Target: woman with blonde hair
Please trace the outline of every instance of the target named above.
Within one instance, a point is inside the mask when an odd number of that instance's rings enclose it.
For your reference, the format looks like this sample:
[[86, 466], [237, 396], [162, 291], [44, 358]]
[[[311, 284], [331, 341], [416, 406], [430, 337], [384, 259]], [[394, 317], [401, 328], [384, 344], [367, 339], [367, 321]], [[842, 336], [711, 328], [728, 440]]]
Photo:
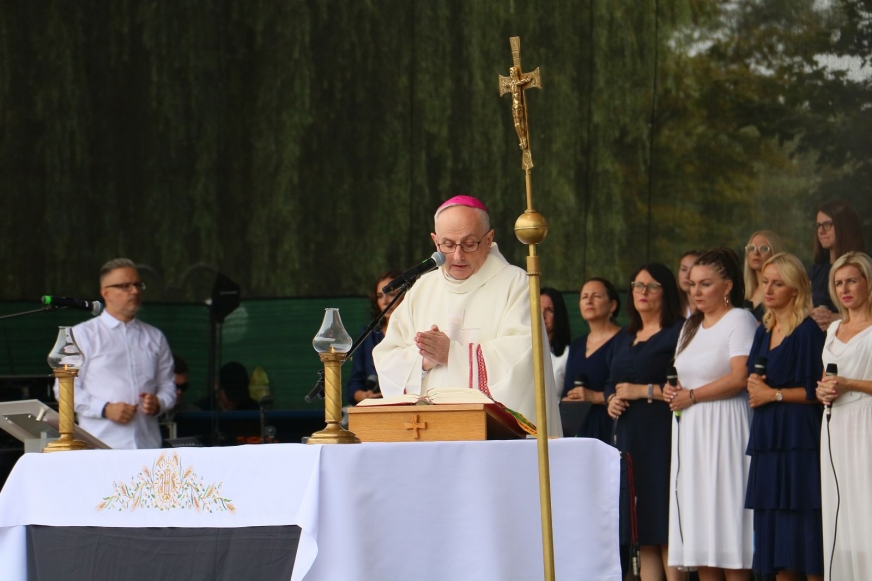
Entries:
[[818, 382], [817, 398], [830, 408], [826, 412], [821, 435], [821, 477], [824, 562], [828, 580], [872, 579], [872, 560], [869, 555], [872, 544], [872, 503], [868, 500], [872, 479], [872, 402], [872, 327], [872, 259], [862, 252], [849, 252], [835, 261], [830, 272], [829, 287], [832, 301], [837, 304], [842, 320], [834, 322], [828, 329], [823, 352], [823, 365], [836, 364], [838, 374], [826, 376]]
[[776, 576], [779, 581], [794, 581], [799, 573], [804, 573], [810, 581], [821, 580], [823, 573], [820, 477], [820, 434], [821, 408], [817, 404], [815, 390], [822, 373], [821, 355], [825, 335], [809, 315], [811, 285], [801, 261], [791, 254], [779, 253], [767, 260], [762, 268], [761, 285], [765, 307], [762, 325], [757, 328], [747, 364], [749, 376], [747, 384], [750, 406], [755, 410], [746, 453], [751, 460], [744, 508], [754, 509], [754, 571], [763, 576]]
[[744, 272], [743, 274], [745, 291], [743, 307], [750, 311], [758, 321], [762, 321], [765, 310], [763, 299], [763, 291], [761, 283], [763, 264], [774, 255], [784, 251], [784, 245], [779, 235], [769, 230], [753, 232], [745, 248]]

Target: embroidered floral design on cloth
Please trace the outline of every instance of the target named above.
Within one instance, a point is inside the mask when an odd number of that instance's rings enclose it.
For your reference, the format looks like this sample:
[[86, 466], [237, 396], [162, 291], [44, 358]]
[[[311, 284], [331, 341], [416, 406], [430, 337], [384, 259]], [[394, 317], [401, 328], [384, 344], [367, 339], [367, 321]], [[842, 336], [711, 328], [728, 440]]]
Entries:
[[187, 467], [183, 472], [181, 462], [177, 452], [173, 452], [170, 457], [164, 451], [150, 468], [144, 465], [139, 473], [132, 478], [129, 484], [124, 482], [113, 482], [114, 494], [103, 498], [103, 502], [96, 506], [97, 511], [112, 509], [120, 511], [127, 510], [132, 512], [139, 508], [165, 511], [173, 509], [193, 509], [200, 513], [204, 511], [210, 513], [228, 511], [235, 514], [236, 510], [230, 499], [222, 497], [221, 492], [222, 482], [206, 485], [202, 478], [194, 472], [193, 466]]

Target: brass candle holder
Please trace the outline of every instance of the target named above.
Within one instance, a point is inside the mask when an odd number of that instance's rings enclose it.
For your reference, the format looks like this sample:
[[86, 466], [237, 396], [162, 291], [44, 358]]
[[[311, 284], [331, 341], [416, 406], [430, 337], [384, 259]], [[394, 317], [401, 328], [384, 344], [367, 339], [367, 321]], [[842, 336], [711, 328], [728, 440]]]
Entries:
[[84, 362], [84, 357], [74, 339], [71, 327], [60, 327], [57, 340], [47, 359], [59, 384], [59, 417], [58, 430], [60, 434], [59, 439], [51, 442], [44, 448], [42, 452], [70, 451], [91, 449], [87, 444], [74, 438], [75, 423], [74, 418], [74, 382], [79, 370]]
[[359, 438], [352, 432], [342, 428], [340, 424], [342, 413], [342, 396], [341, 367], [352, 344], [351, 338], [343, 326], [337, 308], [326, 308], [321, 328], [313, 340], [313, 345], [324, 365], [324, 394], [326, 427], [318, 432], [313, 433], [307, 441], [308, 444], [352, 444], [361, 443]]

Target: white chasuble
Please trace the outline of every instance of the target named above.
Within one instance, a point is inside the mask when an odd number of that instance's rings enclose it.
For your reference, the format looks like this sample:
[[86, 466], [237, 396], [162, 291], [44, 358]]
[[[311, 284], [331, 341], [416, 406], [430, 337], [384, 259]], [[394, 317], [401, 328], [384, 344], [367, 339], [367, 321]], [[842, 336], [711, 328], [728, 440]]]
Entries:
[[[466, 388], [477, 389], [509, 408], [522, 414], [532, 423], [536, 423], [528, 276], [522, 269], [508, 264], [494, 243], [481, 269], [465, 280], [459, 281], [447, 277], [441, 268], [420, 278], [391, 316], [385, 339], [374, 349], [373, 354], [382, 393], [387, 397], [409, 393], [418, 394], [434, 388]], [[424, 375], [422, 366], [423, 359], [413, 341], [417, 332], [430, 330], [434, 324], [451, 339], [447, 365], [438, 365]], [[562, 436], [558, 406], [559, 401], [549, 354], [550, 350], [543, 326], [543, 347], [549, 436]]]

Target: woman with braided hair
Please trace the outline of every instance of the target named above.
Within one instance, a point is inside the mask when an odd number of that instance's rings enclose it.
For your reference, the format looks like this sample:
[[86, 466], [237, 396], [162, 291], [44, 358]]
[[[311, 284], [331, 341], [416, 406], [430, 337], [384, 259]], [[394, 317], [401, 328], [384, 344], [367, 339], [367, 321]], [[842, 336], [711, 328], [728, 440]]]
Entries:
[[690, 272], [691, 296], [697, 309], [683, 327], [676, 352], [677, 386], [665, 386], [664, 395], [673, 411], [669, 525], [669, 566], [698, 568], [700, 581], [745, 581], [749, 579], [753, 553], [752, 530], [752, 511], [744, 508], [744, 496], [750, 461], [745, 454], [750, 428], [746, 364], [757, 326], [755, 317], [741, 307], [744, 296], [742, 268], [735, 252], [727, 248], [716, 248], [705, 253], [696, 261]]

